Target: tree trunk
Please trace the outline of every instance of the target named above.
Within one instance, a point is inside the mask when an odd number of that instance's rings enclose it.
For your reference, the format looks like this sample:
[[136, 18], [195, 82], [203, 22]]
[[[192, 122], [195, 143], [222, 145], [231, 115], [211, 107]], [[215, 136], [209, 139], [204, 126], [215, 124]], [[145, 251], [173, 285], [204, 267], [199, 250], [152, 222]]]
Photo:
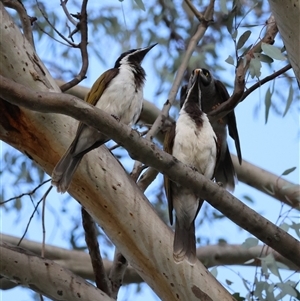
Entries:
[[278, 28], [284, 42], [289, 59], [297, 79], [300, 84], [300, 40], [299, 36], [300, 22], [300, 5], [299, 0], [286, 0], [282, 1], [278, 0], [269, 0], [270, 7], [273, 14], [275, 18]]

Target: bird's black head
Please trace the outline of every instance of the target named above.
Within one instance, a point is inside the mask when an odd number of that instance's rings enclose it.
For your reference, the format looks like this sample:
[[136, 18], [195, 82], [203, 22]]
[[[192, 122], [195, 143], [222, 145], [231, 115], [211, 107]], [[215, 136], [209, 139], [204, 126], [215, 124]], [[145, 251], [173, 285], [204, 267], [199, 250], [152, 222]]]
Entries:
[[197, 69], [200, 70], [199, 78], [201, 83], [204, 87], [209, 86], [212, 81], [212, 76], [210, 72], [206, 69], [202, 68], [203, 69]]
[[157, 43], [148, 47], [135, 49], [132, 49], [126, 52], [122, 53], [116, 62], [114, 68], [118, 68], [123, 64], [130, 64], [134, 65], [137, 64], [141, 64], [142, 61], [145, 56], [153, 47], [157, 45]]

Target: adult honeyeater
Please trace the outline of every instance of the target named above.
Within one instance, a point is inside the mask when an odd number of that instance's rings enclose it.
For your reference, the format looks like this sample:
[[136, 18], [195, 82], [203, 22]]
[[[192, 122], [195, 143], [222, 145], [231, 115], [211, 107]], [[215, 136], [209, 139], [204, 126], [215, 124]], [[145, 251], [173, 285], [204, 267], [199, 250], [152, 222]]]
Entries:
[[[119, 119], [121, 122], [130, 126], [136, 123], [141, 113], [143, 100], [143, 88], [145, 81], [145, 72], [141, 65], [142, 60], [145, 56], [156, 44], [145, 48], [133, 49], [122, 54], [115, 63], [114, 68], [108, 70], [101, 75], [93, 85], [86, 97], [85, 101], [101, 109]], [[88, 152], [98, 147], [109, 140], [109, 138], [97, 130], [82, 123], [79, 123], [75, 138], [67, 150], [54, 169], [52, 175], [52, 185], [57, 186], [58, 192], [65, 192], [68, 188], [72, 179], [73, 175], [77, 168], [83, 156]]]
[[[192, 167], [209, 179], [213, 179], [218, 156], [218, 151], [217, 138], [209, 121], [206, 115], [202, 110], [202, 104], [200, 83], [199, 78], [201, 75], [201, 69], [195, 69], [190, 78], [189, 87], [187, 91], [186, 96], [179, 113], [179, 117], [175, 125], [167, 132], [164, 143], [164, 150], [172, 155], [182, 162]], [[195, 230], [194, 222], [197, 215], [203, 202], [193, 191], [171, 181], [166, 176], [164, 178], [165, 189], [168, 201], [170, 223], [173, 224], [173, 219], [172, 212], [174, 207], [176, 216], [174, 243], [173, 244], [173, 254], [174, 260], [177, 264], [185, 259], [191, 264], [193, 264], [197, 261], [196, 253]]]
[[[242, 161], [239, 137], [237, 129], [236, 120], [234, 111], [231, 111], [227, 116], [212, 123], [212, 126], [218, 138], [218, 142], [220, 146], [220, 156], [215, 175], [216, 181], [223, 183], [224, 187], [232, 191], [234, 190], [236, 176], [233, 164], [231, 158], [227, 142], [227, 127], [228, 125], [229, 134], [234, 140], [240, 165]], [[213, 78], [212, 74], [206, 69], [200, 69], [199, 81], [201, 92], [201, 96], [202, 110], [207, 114], [213, 110], [222, 103], [226, 101], [229, 97], [227, 90], [222, 82]], [[180, 105], [182, 105], [184, 101], [187, 89], [187, 84], [181, 88]]]

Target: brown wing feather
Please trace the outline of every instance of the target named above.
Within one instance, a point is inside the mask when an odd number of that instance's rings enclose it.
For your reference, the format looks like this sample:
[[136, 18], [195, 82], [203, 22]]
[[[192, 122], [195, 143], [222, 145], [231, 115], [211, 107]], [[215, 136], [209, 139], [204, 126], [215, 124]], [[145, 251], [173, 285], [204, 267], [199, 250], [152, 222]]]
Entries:
[[[170, 223], [172, 226], [173, 222], [173, 217], [172, 213], [173, 209], [173, 199], [171, 186], [170, 179], [166, 176], [164, 174], [164, 185], [166, 196], [168, 201], [169, 217]], [[168, 130], [167, 130], [164, 141], [164, 148], [163, 146], [164, 151], [170, 154], [172, 154], [172, 152], [174, 141], [176, 124], [174, 122]]]
[[[235, 142], [235, 146], [237, 151], [239, 162], [241, 165], [242, 159], [240, 144], [238, 132], [237, 130], [236, 119], [234, 111], [231, 111], [227, 116], [227, 122], [228, 126], [229, 134]], [[222, 102], [224, 102], [230, 98], [228, 97], [230, 97], [226, 88], [222, 82], [218, 80], [215, 80], [215, 85], [217, 93], [219, 94], [222, 100]]]
[[[88, 93], [85, 97], [84, 101], [90, 104], [95, 106], [102, 95], [104, 91], [108, 86], [111, 81], [118, 73], [118, 68], [113, 68], [106, 71], [96, 80]], [[77, 137], [78, 137], [82, 130], [84, 125], [82, 122], [80, 122], [77, 129], [76, 136]]]

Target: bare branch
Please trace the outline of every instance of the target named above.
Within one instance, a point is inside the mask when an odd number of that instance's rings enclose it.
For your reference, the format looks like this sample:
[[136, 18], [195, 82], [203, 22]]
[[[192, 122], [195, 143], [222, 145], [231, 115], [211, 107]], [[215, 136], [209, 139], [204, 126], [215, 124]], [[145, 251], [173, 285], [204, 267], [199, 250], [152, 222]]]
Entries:
[[81, 11], [79, 17], [79, 21], [76, 28], [80, 31], [81, 35], [81, 42], [79, 43], [80, 53], [81, 51], [82, 64], [81, 69], [77, 76], [67, 83], [61, 86], [60, 88], [63, 92], [67, 90], [81, 82], [86, 77], [86, 73], [88, 68], [88, 64], [89, 64], [87, 48], [88, 40], [88, 36], [87, 15], [87, 4], [88, 0], [83, 0], [82, 2]]
[[116, 247], [115, 249], [114, 258], [110, 272], [109, 277], [111, 284], [111, 290], [112, 292], [111, 297], [117, 300], [117, 296], [120, 288], [123, 283], [124, 275], [128, 266], [128, 262], [124, 256], [120, 253]]
[[200, 196], [221, 212], [235, 223], [248, 231], [282, 255], [296, 264], [300, 267], [300, 258], [297, 253], [300, 249], [300, 244], [297, 240], [281, 229], [248, 207], [228, 192], [189, 167], [183, 164], [170, 155], [161, 150], [153, 143], [147, 139], [141, 138], [139, 134], [134, 130], [118, 122], [108, 114], [99, 109], [71, 96], [60, 93], [60, 94], [49, 92], [37, 92], [4, 77], [0, 75], [0, 96], [9, 102], [15, 105], [24, 107], [28, 109], [41, 112], [65, 114], [83, 122], [88, 125], [95, 128], [125, 147], [133, 159], [140, 161], [147, 165], [151, 166], [168, 176], [171, 180], [184, 186], [191, 188], [196, 194]]
[[112, 299], [80, 277], [72, 273], [68, 270], [50, 260], [44, 259], [33, 254], [19, 247], [12, 246], [5, 243], [0, 243], [0, 275], [12, 281], [27, 287], [39, 293], [42, 293], [53, 300], [59, 301], [63, 299], [68, 301], [81, 300], [92, 301], [96, 300], [107, 301], [112, 301]]
[[85, 240], [88, 248], [93, 269], [95, 278], [95, 282], [97, 287], [104, 292], [109, 296], [111, 296], [111, 292], [108, 283], [108, 278], [104, 268], [103, 262], [101, 257], [99, 244], [97, 239], [96, 226], [94, 221], [87, 211], [83, 207], [81, 208], [82, 218], [82, 222], [85, 234]]
[[[279, 262], [291, 270], [299, 272], [298, 267], [270, 248], [267, 248], [260, 245], [248, 249], [241, 245], [232, 245], [223, 243], [220, 244], [204, 246], [197, 249], [197, 258], [208, 268], [215, 266], [240, 265], [245, 266], [261, 266], [260, 258], [267, 256], [268, 254], [272, 254], [277, 262]], [[56, 263], [69, 270], [79, 276], [94, 281], [94, 274], [89, 255], [84, 252], [76, 250], [70, 250], [50, 245], [45, 245], [45, 257], [52, 260]], [[128, 266], [123, 277], [123, 284], [138, 283], [144, 282], [143, 280], [131, 266]], [[41, 248], [41, 243], [36, 242], [24, 239], [21, 246], [26, 249], [38, 255]], [[1, 234], [1, 241], [14, 245], [15, 246], [20, 238], [8, 235]], [[16, 285], [2, 279], [0, 282], [0, 288], [5, 289], [10, 289]], [[111, 270], [114, 264], [114, 263], [104, 259], [104, 264], [107, 275]], [[122, 266], [117, 266], [121, 270], [122, 270]], [[246, 264], [245, 262], [250, 262]]]
[[187, 5], [191, 10], [194, 14], [200, 23], [205, 20], [204, 15], [200, 13], [194, 5], [190, 0], [185, 0], [185, 2]]
[[259, 88], [264, 84], [276, 78], [282, 74], [286, 72], [290, 69], [292, 68], [290, 63], [288, 65], [284, 67], [270, 75], [266, 77], [259, 81], [244, 92], [242, 97], [240, 101], [240, 102], [242, 101], [248, 96], [255, 90], [258, 88]]
[[68, 0], [61, 0], [60, 2], [64, 12], [68, 20], [75, 26], [77, 26], [77, 21], [76, 23], [75, 19], [73, 19], [68, 10], [66, 6]]

